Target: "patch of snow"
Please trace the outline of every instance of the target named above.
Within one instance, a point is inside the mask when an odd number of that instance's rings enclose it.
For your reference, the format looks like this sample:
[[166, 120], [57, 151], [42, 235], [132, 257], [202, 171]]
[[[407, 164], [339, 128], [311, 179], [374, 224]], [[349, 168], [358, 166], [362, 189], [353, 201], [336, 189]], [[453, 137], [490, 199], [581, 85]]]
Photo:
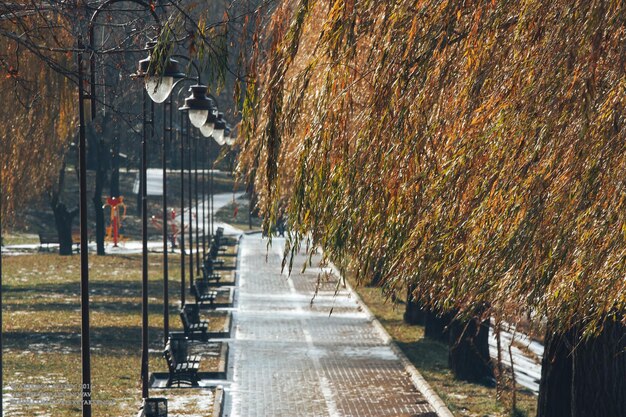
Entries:
[[[541, 360], [544, 350], [544, 346], [537, 342], [532, 340], [527, 336], [521, 333], [514, 332], [507, 330], [501, 330], [502, 364], [510, 370], [511, 366], [510, 356], [507, 348], [515, 342], [524, 345], [536, 355], [538, 359], [530, 356], [514, 345], [511, 348], [513, 359], [513, 368], [515, 372], [515, 378], [517, 383], [529, 389], [537, 395], [539, 391], [539, 384], [541, 377]], [[491, 327], [490, 331], [489, 344], [490, 355], [493, 359], [497, 359], [497, 346], [496, 337]]]

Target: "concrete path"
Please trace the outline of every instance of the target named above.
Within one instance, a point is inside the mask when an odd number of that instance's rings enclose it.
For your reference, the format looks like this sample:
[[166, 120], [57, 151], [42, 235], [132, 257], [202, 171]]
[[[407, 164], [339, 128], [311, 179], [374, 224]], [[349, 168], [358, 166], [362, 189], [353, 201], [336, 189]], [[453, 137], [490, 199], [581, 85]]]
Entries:
[[262, 240], [260, 235], [248, 235], [242, 239], [239, 254], [239, 282], [237, 310], [235, 314], [236, 331], [231, 346], [232, 385], [225, 387], [226, 397], [224, 416], [236, 417], [259, 416], [284, 417], [325, 416], [377, 416], [435, 417], [435, 413], [422, 394], [416, 389], [403, 363], [386, 341], [388, 337], [371, 320], [349, 289], [340, 288], [335, 296], [336, 281], [334, 277], [322, 284], [314, 301], [311, 305], [318, 277], [324, 271], [316, 267], [319, 256], [313, 258], [313, 266], [304, 273], [299, 272], [306, 258], [303, 254], [296, 258], [292, 277], [280, 273], [280, 269], [284, 239], [274, 238], [273, 247], [267, 250], [267, 240]]

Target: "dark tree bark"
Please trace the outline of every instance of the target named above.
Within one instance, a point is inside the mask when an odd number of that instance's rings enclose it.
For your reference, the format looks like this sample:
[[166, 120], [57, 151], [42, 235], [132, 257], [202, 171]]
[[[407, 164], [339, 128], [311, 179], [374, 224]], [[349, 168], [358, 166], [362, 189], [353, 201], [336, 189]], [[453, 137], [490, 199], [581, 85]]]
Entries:
[[603, 417], [626, 416], [626, 327], [617, 319], [607, 319], [599, 335], [585, 339], [575, 328], [564, 332], [551, 322], [546, 329], [545, 345], [537, 413], [537, 417]]
[[603, 417], [626, 416], [626, 329], [620, 321], [609, 319], [605, 323], [598, 336], [583, 340], [580, 335], [577, 339], [582, 341], [573, 349], [572, 384], [571, 396], [572, 406], [572, 417]]
[[376, 287], [380, 286], [381, 281], [383, 273], [384, 262], [383, 259], [378, 259], [378, 261], [373, 264], [372, 267], [372, 277], [370, 281], [367, 286], [370, 287]]
[[405, 312], [403, 317], [405, 322], [408, 324], [414, 325], [423, 324], [425, 319], [424, 315], [424, 311], [421, 303], [416, 299], [414, 295], [415, 289], [415, 285], [409, 285], [407, 289], [406, 305]]
[[77, 215], [79, 211], [78, 207], [72, 210], [68, 210], [65, 204], [60, 199], [64, 188], [65, 170], [66, 166], [64, 162], [59, 172], [59, 179], [56, 188], [50, 191], [50, 204], [53, 211], [59, 244], [59, 254], [65, 256], [73, 254], [72, 248], [73, 244], [72, 237], [72, 226], [73, 220]]
[[59, 240], [59, 254], [65, 256], [72, 255], [73, 251], [72, 248], [73, 244], [72, 235], [72, 226], [73, 220], [78, 213], [78, 208], [68, 211], [64, 203], [58, 203], [53, 208], [55, 223]]
[[489, 354], [488, 336], [489, 334], [489, 320], [481, 320], [474, 318], [467, 320], [461, 320], [457, 319], [453, 320], [449, 327], [449, 365], [456, 378], [469, 381], [490, 385], [495, 384], [493, 366]]
[[89, 145], [95, 157], [93, 157], [93, 168], [95, 171], [95, 183], [94, 192], [92, 200], [94, 208], [96, 224], [95, 231], [95, 236], [98, 255], [105, 255], [105, 249], [104, 243], [105, 237], [105, 228], [103, 202], [102, 196], [107, 177], [108, 165], [108, 153], [102, 133], [97, 132], [93, 124], [89, 125]]
[[440, 313], [427, 309], [424, 312], [424, 324], [425, 328], [424, 333], [425, 337], [447, 343], [449, 338], [449, 326], [455, 314], [453, 313]]
[[537, 417], [567, 417], [571, 416], [571, 393], [572, 367], [573, 361], [570, 354], [573, 343], [572, 331], [563, 333], [557, 331], [553, 324], [547, 324], [544, 342], [545, 345], [542, 363], [542, 372], [540, 384]]

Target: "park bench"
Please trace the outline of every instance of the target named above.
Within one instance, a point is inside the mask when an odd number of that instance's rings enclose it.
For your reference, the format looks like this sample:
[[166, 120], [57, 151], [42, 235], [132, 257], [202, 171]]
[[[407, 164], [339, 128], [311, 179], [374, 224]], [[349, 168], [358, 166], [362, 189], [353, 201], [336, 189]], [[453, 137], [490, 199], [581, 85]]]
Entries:
[[[43, 251], [44, 249], [49, 250], [51, 244], [60, 244], [57, 232], [47, 232], [39, 232], [38, 235], [40, 243], [39, 251]], [[72, 231], [72, 244], [74, 248], [74, 251], [78, 252], [80, 249], [80, 232]]]
[[210, 249], [208, 254], [208, 258], [210, 258], [214, 267], [217, 265], [221, 266], [225, 263], [223, 259], [218, 259], [218, 257], [220, 253], [220, 245], [214, 240], [211, 244]]
[[56, 233], [44, 232], [40, 232], [39, 234], [40, 248], [38, 249], [43, 250], [45, 244], [46, 249], [49, 249], [49, 245], [52, 244], [59, 244], [59, 240], [57, 235]]
[[195, 280], [193, 285], [191, 291], [194, 296], [196, 300], [196, 305], [202, 304], [206, 304], [213, 305], [217, 296], [217, 292], [209, 289], [201, 280]]
[[185, 361], [176, 361], [175, 357], [172, 351], [169, 342], [164, 350], [163, 355], [166, 360], [168, 365], [169, 375], [166, 387], [171, 387], [175, 382], [179, 388], [182, 383], [187, 384], [193, 387], [198, 387], [198, 381], [199, 357], [187, 357]]
[[219, 240], [222, 236], [223, 237], [224, 232], [224, 228], [220, 226], [221, 227], [217, 227], [216, 231], [214, 236], [218, 238]]
[[218, 281], [221, 279], [221, 275], [215, 273], [213, 265], [213, 261], [210, 257], [206, 257], [203, 261], [201, 269], [203, 274], [203, 279], [205, 284], [211, 281]]
[[[185, 335], [183, 340], [178, 336], [174, 336], [177, 333], [170, 333], [170, 337], [166, 345], [165, 350], [168, 350], [176, 362], [183, 362], [200, 363], [201, 359], [201, 355], [187, 355], [188, 349], [188, 339]], [[182, 345], [179, 344], [182, 342]], [[171, 338], [175, 337], [175, 339]], [[179, 348], [177, 349], [177, 345]]]
[[180, 315], [184, 331], [188, 339], [208, 341], [208, 334], [207, 336], [209, 322], [205, 320], [200, 320], [197, 306], [193, 305], [183, 306], [180, 312]]
[[212, 242], [213, 243], [217, 245], [219, 251], [225, 251], [225, 250], [222, 246], [222, 242], [224, 235], [224, 231], [223, 227], [218, 227], [215, 234], [213, 235]]

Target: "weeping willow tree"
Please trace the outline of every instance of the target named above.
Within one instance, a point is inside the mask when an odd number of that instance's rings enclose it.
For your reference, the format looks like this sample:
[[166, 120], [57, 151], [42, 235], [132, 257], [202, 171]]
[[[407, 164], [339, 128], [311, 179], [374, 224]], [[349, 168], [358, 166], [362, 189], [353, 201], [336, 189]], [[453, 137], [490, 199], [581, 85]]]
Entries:
[[[18, 21], [3, 14], [0, 24], [0, 50], [0, 90], [5, 103], [0, 114], [0, 122], [4, 128], [0, 133], [0, 160], [2, 195], [1, 209], [3, 222], [11, 223], [16, 210], [22, 209], [34, 199], [53, 189], [69, 142], [75, 136], [77, 111], [74, 91], [76, 87], [61, 69], [72, 63], [72, 56], [61, 55], [53, 61], [47, 61], [52, 55], [47, 51], [30, 49], [4, 34], [23, 32], [28, 28], [36, 25], [39, 20], [38, 16], [21, 16]], [[69, 32], [59, 29], [70, 24], [62, 16], [51, 16], [46, 27], [39, 27], [41, 39], [48, 37], [47, 47], [52, 48], [65, 44], [71, 45]]]
[[[11, 222], [13, 213], [48, 191], [59, 234], [61, 253], [72, 254], [71, 224], [78, 211], [66, 207], [61, 199], [65, 174], [64, 154], [71, 139], [76, 139], [78, 127], [76, 54], [78, 41], [88, 45], [88, 26], [93, 25], [93, 50], [82, 54], [85, 64], [93, 55], [95, 91], [93, 96], [96, 112], [88, 127], [89, 168], [96, 171], [92, 202], [95, 213], [95, 232], [98, 254], [104, 254], [104, 211], [102, 207], [102, 192], [108, 180], [109, 144], [117, 134], [137, 131], [139, 94], [130, 74], [135, 72], [147, 39], [158, 38], [159, 45], [167, 45], [167, 54], [184, 53], [199, 66], [204, 83], [209, 81], [213, 95], [225, 95], [224, 90], [233, 91], [232, 80], [226, 86], [226, 76], [229, 65], [228, 27], [236, 27], [247, 10], [240, 10], [227, 0], [208, 5], [198, 1], [168, 2], [159, 5], [130, 2], [107, 2], [103, 0], [87, 4], [20, 2], [0, 6], [0, 88], [7, 104], [0, 118], [6, 128], [2, 133], [0, 147], [2, 154], [2, 219]], [[158, 35], [148, 6], [159, 16], [164, 28]], [[83, 79], [90, 79], [91, 66], [85, 65]], [[85, 110], [88, 120], [92, 117], [89, 104]], [[189, 73], [193, 70], [191, 63], [184, 62]], [[89, 84], [83, 85], [91, 96]], [[116, 124], [117, 132], [107, 125]], [[97, 18], [92, 17], [99, 7]]]
[[611, 416], [626, 415], [626, 339], [624, 330], [626, 303], [626, 135], [623, 127], [626, 96], [626, 4], [614, 1], [495, 2], [491, 1], [330, 1], [284, 0], [260, 34], [263, 50], [250, 54], [251, 78], [243, 111], [240, 172], [253, 180], [267, 228], [285, 205], [293, 226], [292, 249], [309, 240], [323, 247], [327, 255], [365, 280], [374, 265], [381, 265], [381, 283], [390, 294], [412, 286], [421, 303], [434, 311], [453, 312], [459, 317], [492, 317], [495, 322], [515, 322], [527, 314], [548, 325], [539, 410], [539, 416]]

